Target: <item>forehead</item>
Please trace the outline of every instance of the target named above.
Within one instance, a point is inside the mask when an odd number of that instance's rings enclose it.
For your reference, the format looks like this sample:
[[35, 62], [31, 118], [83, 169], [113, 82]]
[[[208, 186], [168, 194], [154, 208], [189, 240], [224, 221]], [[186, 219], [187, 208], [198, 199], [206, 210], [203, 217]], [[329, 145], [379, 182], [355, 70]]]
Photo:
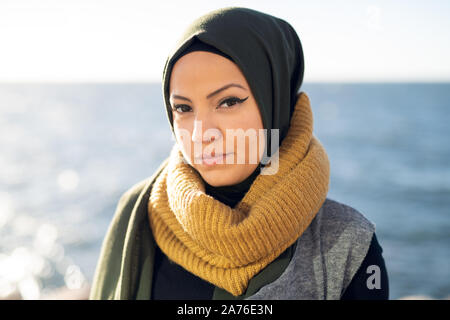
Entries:
[[193, 87], [198, 88], [205, 87], [210, 89], [212, 85], [222, 84], [231, 80], [238, 81], [243, 85], [247, 85], [246, 80], [239, 67], [232, 61], [222, 56], [210, 52], [200, 51], [194, 51], [183, 56], [177, 60], [172, 69], [170, 80], [170, 91], [177, 91], [183, 89], [189, 89]]

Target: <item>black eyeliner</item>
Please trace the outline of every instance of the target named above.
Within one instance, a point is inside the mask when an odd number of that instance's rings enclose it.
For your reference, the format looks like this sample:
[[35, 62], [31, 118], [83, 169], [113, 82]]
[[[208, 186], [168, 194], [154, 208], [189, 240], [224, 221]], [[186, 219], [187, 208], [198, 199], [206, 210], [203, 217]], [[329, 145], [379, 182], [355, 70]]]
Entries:
[[242, 103], [246, 101], [249, 97], [248, 95], [246, 98], [240, 99], [238, 97], [232, 96], [233, 97], [229, 97], [222, 100], [219, 104], [219, 106], [223, 104], [224, 103], [229, 100], [234, 101], [238, 103]]

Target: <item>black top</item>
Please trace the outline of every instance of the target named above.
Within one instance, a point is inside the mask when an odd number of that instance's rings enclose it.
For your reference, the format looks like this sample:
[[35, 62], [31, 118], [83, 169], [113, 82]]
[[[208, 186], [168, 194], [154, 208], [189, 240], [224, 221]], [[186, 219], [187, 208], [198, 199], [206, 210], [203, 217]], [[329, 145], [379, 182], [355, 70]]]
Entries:
[[260, 173], [263, 166], [263, 164], [259, 163], [252, 173], [244, 180], [239, 183], [229, 186], [224, 186], [216, 187], [212, 186], [205, 181], [201, 178], [205, 186], [205, 193], [213, 197], [223, 203], [233, 208], [236, 206], [239, 201], [243, 198], [250, 188], [254, 181]]

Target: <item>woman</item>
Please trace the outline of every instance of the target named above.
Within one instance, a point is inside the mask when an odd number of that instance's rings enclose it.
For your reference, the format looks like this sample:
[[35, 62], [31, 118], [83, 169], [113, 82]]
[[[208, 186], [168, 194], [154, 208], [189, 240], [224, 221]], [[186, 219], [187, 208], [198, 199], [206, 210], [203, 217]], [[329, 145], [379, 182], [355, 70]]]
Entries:
[[305, 92], [298, 92], [303, 80], [304, 64], [301, 43], [294, 29], [282, 19], [249, 8], [229, 7], [213, 11], [199, 18], [189, 26], [167, 59], [163, 75], [163, 94], [168, 118], [176, 141], [169, 156], [152, 176], [138, 183], [122, 195], [113, 220], [104, 241], [91, 292], [90, 299], [388, 299], [388, 282], [382, 252], [375, 235], [375, 226], [360, 213], [351, 207], [327, 198], [329, 182], [329, 161], [324, 147], [313, 134], [313, 121], [310, 101]]

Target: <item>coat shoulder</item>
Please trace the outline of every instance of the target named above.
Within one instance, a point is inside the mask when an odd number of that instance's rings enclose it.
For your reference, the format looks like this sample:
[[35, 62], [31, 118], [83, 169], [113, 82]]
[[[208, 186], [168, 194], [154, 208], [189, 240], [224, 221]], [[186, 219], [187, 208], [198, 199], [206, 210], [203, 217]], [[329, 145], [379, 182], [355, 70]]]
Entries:
[[120, 196], [119, 203], [123, 205], [131, 203], [135, 203], [140, 194], [141, 194], [152, 178], [148, 177], [136, 183], [130, 187]]
[[366, 217], [363, 213], [351, 206], [335, 200], [327, 198], [322, 207], [318, 216], [318, 222], [317, 234], [320, 234], [318, 242], [321, 246], [324, 256], [324, 265], [328, 273], [324, 279], [327, 289], [324, 293], [324, 296], [332, 299], [339, 299], [342, 293], [347, 287], [365, 258], [369, 249], [375, 230], [375, 224]]
[[350, 236], [351, 235], [356, 238], [362, 234], [371, 234], [375, 232], [375, 224], [366, 217], [362, 212], [351, 206], [330, 198], [327, 198], [316, 216], [321, 229], [329, 234], [339, 234], [344, 233]]
[[277, 280], [263, 287], [249, 299], [280, 299], [293, 300], [339, 299], [343, 291], [347, 287], [367, 253], [375, 227], [373, 223], [355, 208], [327, 197], [323, 204], [310, 224], [297, 241], [296, 249], [288, 266]]

